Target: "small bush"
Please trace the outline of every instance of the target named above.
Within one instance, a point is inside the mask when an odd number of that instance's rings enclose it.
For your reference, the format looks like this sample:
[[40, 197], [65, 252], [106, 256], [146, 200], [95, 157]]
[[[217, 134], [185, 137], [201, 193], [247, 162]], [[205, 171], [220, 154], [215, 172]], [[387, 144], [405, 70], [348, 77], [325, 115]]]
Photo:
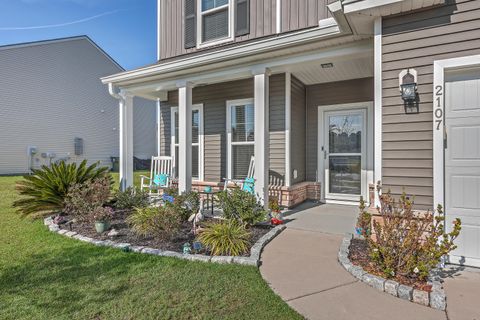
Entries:
[[19, 200], [15, 201], [13, 205], [17, 208], [20, 213], [25, 216], [30, 216], [34, 218], [44, 216], [53, 212], [58, 213], [64, 209], [64, 200], [71, 187], [76, 184], [81, 184], [102, 177], [107, 176], [111, 179], [108, 173], [108, 168], [104, 167], [98, 167], [97, 163], [87, 166], [87, 161], [85, 160], [78, 165], [75, 163], [66, 164], [66, 161], [60, 161], [49, 166], [42, 166], [42, 168], [33, 170], [33, 175], [25, 176], [22, 181], [17, 182], [16, 189], [23, 197]]
[[148, 207], [149, 203], [149, 197], [148, 192], [142, 191], [137, 188], [133, 187], [129, 187], [124, 191], [119, 190], [115, 193], [114, 198], [114, 204], [115, 208], [120, 209], [128, 209]]
[[279, 203], [278, 198], [274, 197], [270, 198], [269, 199], [269, 204], [270, 214], [272, 218], [276, 219], [275, 221], [279, 221], [281, 220], [277, 220], [280, 218], [280, 211], [281, 211]]
[[357, 227], [361, 235], [366, 238], [370, 235], [371, 231], [371, 221], [372, 215], [366, 209], [365, 201], [364, 201], [363, 197], [360, 197], [360, 207], [359, 205], [360, 212], [359, 216], [357, 220]]
[[114, 215], [114, 210], [110, 207], [98, 207], [93, 210], [93, 211], [91, 215], [91, 221], [94, 222], [109, 222], [113, 219]]
[[234, 220], [227, 220], [227, 221], [208, 223], [205, 227], [203, 231], [199, 234], [198, 239], [202, 244], [210, 250], [212, 255], [222, 255], [237, 256], [245, 254], [247, 252], [250, 238], [250, 234], [244, 225], [240, 224]]
[[91, 181], [88, 181], [81, 184], [76, 184], [71, 187], [65, 198], [64, 204], [66, 213], [73, 216], [82, 221], [89, 220], [94, 210], [106, 204], [111, 199], [111, 189], [110, 178], [106, 176]]
[[170, 239], [177, 233], [181, 226], [182, 220], [181, 215], [177, 212], [173, 206], [164, 206], [160, 207], [155, 207], [135, 208], [134, 212], [127, 218], [127, 222], [132, 228], [134, 232], [141, 236], [153, 235], [162, 239]]
[[225, 190], [217, 194], [220, 206], [226, 219], [235, 219], [245, 224], [250, 225], [266, 220], [267, 213], [261, 204], [257, 200], [256, 196], [248, 192], [236, 188], [229, 191]]
[[199, 193], [194, 191], [190, 191], [181, 195], [175, 195], [173, 204], [167, 203], [167, 206], [173, 206], [180, 214], [183, 220], [187, 220], [193, 213], [197, 213], [200, 208], [200, 198]]
[[424, 280], [428, 277], [430, 271], [438, 265], [441, 258], [456, 248], [454, 241], [459, 235], [461, 228], [461, 223], [459, 219], [454, 220], [452, 231], [448, 233], [445, 232], [445, 216], [439, 204], [436, 215], [430, 212], [420, 215], [413, 210], [413, 203], [404, 192], [397, 203], [389, 191], [380, 196], [381, 206], [379, 210], [381, 217], [381, 222], [373, 221], [374, 237], [368, 237], [369, 254], [372, 260], [388, 278], [397, 275]]
[[174, 197], [178, 195], [178, 188], [174, 187], [168, 187], [163, 190], [163, 194], [170, 196], [173, 196]]

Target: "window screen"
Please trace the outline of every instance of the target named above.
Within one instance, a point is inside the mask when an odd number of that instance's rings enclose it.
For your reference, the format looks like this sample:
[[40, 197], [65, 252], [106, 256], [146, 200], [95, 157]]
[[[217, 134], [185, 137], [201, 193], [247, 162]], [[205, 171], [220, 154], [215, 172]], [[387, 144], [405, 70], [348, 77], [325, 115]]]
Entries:
[[228, 7], [224, 8], [226, 9], [221, 10], [208, 14], [203, 15], [202, 20], [202, 41], [204, 42], [216, 39], [228, 37], [229, 33], [229, 20]]

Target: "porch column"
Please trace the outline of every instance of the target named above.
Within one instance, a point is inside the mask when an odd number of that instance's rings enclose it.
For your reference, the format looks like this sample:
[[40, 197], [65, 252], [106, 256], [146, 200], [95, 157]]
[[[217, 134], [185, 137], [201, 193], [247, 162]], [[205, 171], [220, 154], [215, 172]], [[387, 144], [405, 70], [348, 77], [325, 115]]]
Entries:
[[177, 83], [178, 91], [178, 106], [179, 128], [179, 147], [178, 176], [179, 180], [178, 183], [179, 193], [181, 194], [191, 190], [192, 178], [192, 84], [188, 82], [185, 81]]
[[269, 167], [269, 81], [270, 71], [266, 68], [261, 68], [252, 72], [254, 76], [254, 107], [255, 125], [254, 123], [255, 137], [254, 153], [255, 159], [255, 170], [254, 174], [255, 182], [255, 191], [258, 196], [260, 201], [264, 204], [265, 208], [268, 208]]
[[157, 99], [156, 104], [156, 150], [156, 155], [158, 156], [162, 155], [160, 154], [161, 152], [161, 103], [159, 99]]
[[120, 137], [119, 146], [119, 168], [120, 190], [124, 190], [133, 185], [133, 97], [125, 92], [120, 93], [119, 106], [119, 139]]

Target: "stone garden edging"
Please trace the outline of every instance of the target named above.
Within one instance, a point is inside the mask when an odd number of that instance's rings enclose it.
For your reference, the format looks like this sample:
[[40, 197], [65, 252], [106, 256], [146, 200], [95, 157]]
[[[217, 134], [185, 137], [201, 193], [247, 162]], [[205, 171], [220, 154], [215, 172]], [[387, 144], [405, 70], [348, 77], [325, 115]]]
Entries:
[[187, 254], [171, 251], [167, 251], [141, 246], [133, 246], [128, 243], [123, 243], [110, 240], [99, 240], [81, 235], [73, 231], [69, 231], [65, 229], [61, 229], [58, 225], [54, 223], [52, 217], [44, 218], [44, 224], [48, 227], [50, 231], [67, 237], [72, 238], [99, 246], [105, 246], [119, 249], [126, 252], [134, 252], [169, 257], [173, 257], [186, 260], [208, 262], [224, 264], [235, 264], [256, 266], [260, 266], [260, 255], [264, 247], [274, 238], [283, 231], [287, 227], [284, 225], [279, 225], [273, 228], [259, 239], [250, 249], [250, 256], [210, 256], [198, 254]]
[[353, 234], [347, 233], [342, 241], [338, 255], [338, 260], [342, 266], [356, 278], [374, 288], [400, 298], [436, 309], [444, 311], [446, 308], [446, 296], [440, 281], [439, 270], [433, 270], [430, 274], [428, 283], [432, 285], [432, 291], [430, 292], [415, 289], [412, 287], [404, 285], [392, 280], [388, 280], [378, 276], [367, 273], [362, 267], [352, 264], [348, 257], [350, 243], [353, 238]]

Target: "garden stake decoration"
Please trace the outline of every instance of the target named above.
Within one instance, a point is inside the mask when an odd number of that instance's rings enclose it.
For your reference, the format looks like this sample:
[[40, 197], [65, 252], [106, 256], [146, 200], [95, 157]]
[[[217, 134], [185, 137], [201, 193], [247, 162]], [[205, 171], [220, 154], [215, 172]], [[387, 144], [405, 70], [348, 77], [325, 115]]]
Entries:
[[183, 246], [183, 254], [190, 254], [191, 252], [191, 247], [189, 243], [187, 241]]
[[202, 249], [202, 245], [201, 242], [197, 241], [196, 241], [194, 242], [193, 243], [193, 249], [196, 253], [200, 251]]

